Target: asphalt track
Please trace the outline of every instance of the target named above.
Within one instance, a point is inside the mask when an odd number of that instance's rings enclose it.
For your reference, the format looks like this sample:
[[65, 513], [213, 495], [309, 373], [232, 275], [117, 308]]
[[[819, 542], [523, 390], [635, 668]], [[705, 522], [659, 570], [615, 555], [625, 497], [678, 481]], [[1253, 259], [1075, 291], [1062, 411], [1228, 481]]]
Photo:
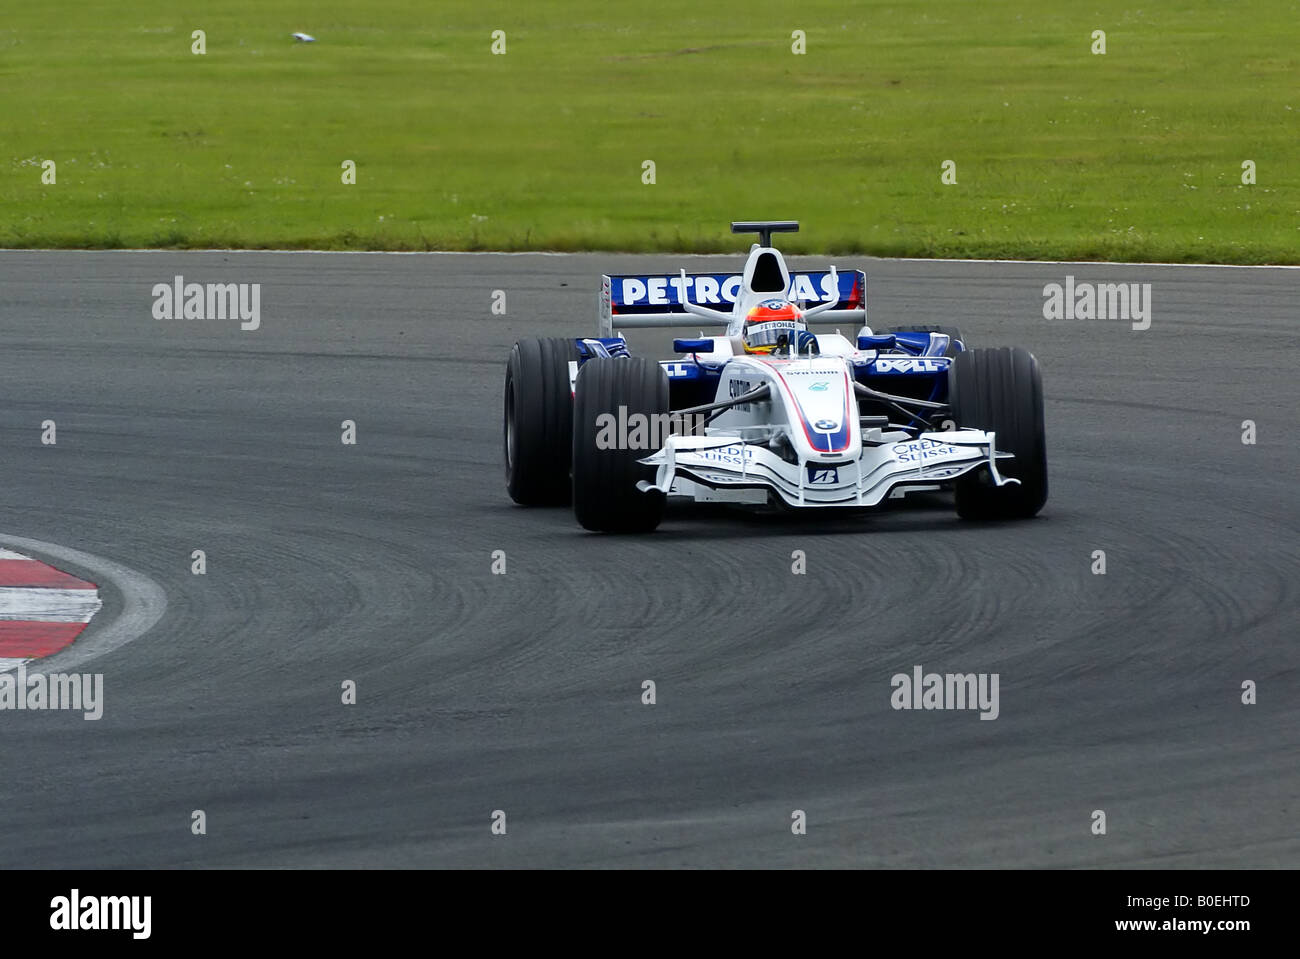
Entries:
[[[451, 866], [1300, 867], [1300, 652], [1297, 647], [1299, 270], [838, 260], [867, 268], [872, 323], [957, 322], [976, 345], [1023, 344], [1041, 359], [1046, 385], [1052, 496], [1039, 519], [1003, 526], [962, 524], [943, 501], [869, 516], [771, 517], [687, 508], [646, 539], [587, 535], [566, 511], [515, 508], [503, 490], [499, 430], [503, 360], [517, 336], [592, 333], [598, 274], [692, 265], [677, 258], [0, 252], [0, 332], [4, 345], [2, 533], [57, 543], [137, 569], [166, 590], [166, 614], [150, 632], [78, 668], [104, 672], [104, 719], [64, 713], [0, 712], [0, 864], [10, 867]], [[235, 321], [153, 320], [151, 287], [180, 273], [189, 281], [261, 282], [262, 329], [243, 333]], [[1076, 279], [1152, 283], [1153, 324], [1143, 333], [1118, 320], [1044, 321], [1043, 285]], [[1000, 715], [891, 709], [892, 674], [924, 670], [1000, 674]], [[110, 584], [86, 643], [124, 608]], [[42, 420], [57, 421], [57, 446], [40, 445]], [[357, 445], [340, 443], [341, 420], [357, 421]], [[191, 575], [191, 550], [207, 552], [207, 575]], [[807, 811], [807, 836], [791, 835], [794, 809]], [[357, 682], [358, 704], [341, 705], [342, 681]], [[194, 809], [206, 811], [207, 836], [190, 834]], [[492, 811], [507, 812], [507, 835], [491, 835]], [[791, 575], [792, 550], [807, 554], [807, 575]], [[644, 679], [657, 682], [657, 705], [641, 705]], [[507, 292], [507, 315], [489, 312], [495, 289]], [[1257, 682], [1258, 704], [1241, 704], [1244, 680]], [[492, 551], [505, 550], [507, 574], [491, 574]], [[1107, 574], [1092, 575], [1093, 550], [1106, 551]], [[1256, 421], [1258, 443], [1241, 443], [1244, 419]], [[1091, 834], [1095, 809], [1107, 813], [1106, 835]]]

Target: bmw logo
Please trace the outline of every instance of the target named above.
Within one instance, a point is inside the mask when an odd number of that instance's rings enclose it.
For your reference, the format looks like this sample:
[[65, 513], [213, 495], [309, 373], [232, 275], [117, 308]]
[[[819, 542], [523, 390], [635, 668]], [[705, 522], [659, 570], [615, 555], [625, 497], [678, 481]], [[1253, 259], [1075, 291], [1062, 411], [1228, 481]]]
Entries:
[[815, 429], [822, 431], [833, 431], [838, 429], [839, 425], [839, 421], [828, 419], [820, 419], [813, 424]]

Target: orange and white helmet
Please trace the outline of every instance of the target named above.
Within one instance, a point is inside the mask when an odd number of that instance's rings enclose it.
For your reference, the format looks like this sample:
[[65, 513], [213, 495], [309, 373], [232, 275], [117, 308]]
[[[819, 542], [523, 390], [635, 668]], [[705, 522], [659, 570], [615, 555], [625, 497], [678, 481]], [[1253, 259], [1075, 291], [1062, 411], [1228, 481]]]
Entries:
[[807, 330], [802, 311], [793, 303], [783, 299], [770, 299], [760, 303], [749, 311], [743, 324], [742, 335], [745, 352], [767, 354], [791, 344], [800, 343], [799, 333]]

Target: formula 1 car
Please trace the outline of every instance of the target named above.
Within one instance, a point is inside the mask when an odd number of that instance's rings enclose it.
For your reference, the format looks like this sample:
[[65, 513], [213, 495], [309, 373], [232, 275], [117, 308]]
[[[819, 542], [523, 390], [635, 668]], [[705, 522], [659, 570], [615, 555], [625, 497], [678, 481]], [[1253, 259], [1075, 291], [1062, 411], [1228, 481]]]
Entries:
[[[803, 508], [868, 507], [918, 491], [953, 490], [958, 516], [977, 521], [1035, 516], [1048, 496], [1041, 375], [1034, 355], [1021, 348], [971, 349], [954, 327], [901, 326], [875, 332], [867, 325], [865, 272], [835, 270], [791, 273], [770, 234], [798, 230], [797, 221], [732, 222], [733, 233], [758, 233], [741, 273], [602, 277], [598, 337], [521, 339], [509, 354], [504, 391], [504, 439], [507, 486], [512, 499], [523, 505], [572, 504], [578, 520], [587, 530], [646, 533], [660, 525], [668, 496], [702, 501]], [[654, 361], [632, 356], [620, 329], [696, 325], [696, 319], [720, 334], [673, 340], [677, 360]], [[810, 333], [807, 321], [862, 324], [852, 342], [839, 332]]]

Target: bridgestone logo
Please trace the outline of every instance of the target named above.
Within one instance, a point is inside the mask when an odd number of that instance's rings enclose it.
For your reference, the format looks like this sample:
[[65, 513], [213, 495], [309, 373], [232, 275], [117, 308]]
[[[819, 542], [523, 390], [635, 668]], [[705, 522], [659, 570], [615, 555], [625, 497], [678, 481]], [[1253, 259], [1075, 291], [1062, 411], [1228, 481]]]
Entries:
[[703, 435], [706, 419], [703, 414], [684, 415], [676, 413], [658, 414], [628, 413], [626, 406], [620, 406], [617, 414], [603, 413], [596, 417], [596, 445], [599, 450], [637, 450], [656, 451], [663, 448], [669, 435]]

